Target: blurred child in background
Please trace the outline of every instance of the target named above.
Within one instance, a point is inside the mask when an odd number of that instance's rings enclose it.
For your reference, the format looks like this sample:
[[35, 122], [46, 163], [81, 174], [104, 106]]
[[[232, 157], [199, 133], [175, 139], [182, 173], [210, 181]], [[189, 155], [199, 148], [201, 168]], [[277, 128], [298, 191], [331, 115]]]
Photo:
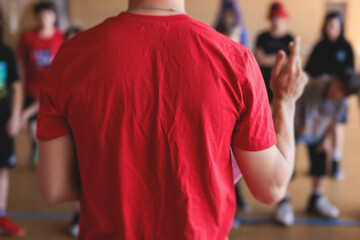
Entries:
[[[18, 48], [18, 57], [22, 73], [24, 74], [25, 82], [25, 108], [22, 115], [21, 122], [22, 130], [26, 130], [29, 126], [36, 150], [36, 126], [37, 114], [39, 107], [40, 84], [48, 67], [51, 63], [63, 42], [63, 33], [56, 26], [57, 15], [54, 4], [50, 2], [40, 2], [35, 5], [33, 10], [36, 21], [36, 28], [26, 31], [21, 37]], [[36, 151], [35, 151], [33, 162], [36, 166]]]
[[21, 236], [25, 235], [25, 230], [11, 221], [8, 217], [6, 210], [8, 197], [9, 185], [9, 168], [13, 167], [16, 159], [14, 153], [13, 138], [19, 133], [20, 127], [20, 120], [23, 100], [22, 87], [18, 73], [15, 58], [12, 50], [3, 44], [2, 41], [3, 19], [0, 11], [0, 232], [9, 236]]
[[[310, 171], [309, 173], [312, 178], [312, 188], [307, 207], [307, 212], [323, 218], [336, 219], [340, 213], [338, 209], [330, 203], [324, 195], [323, 189], [323, 185], [326, 174], [326, 167], [327, 153], [324, 141], [327, 134], [338, 122], [341, 122], [343, 116], [347, 109], [347, 103], [346, 98], [352, 94], [358, 93], [360, 86], [360, 81], [359, 77], [355, 75], [353, 69], [346, 69], [332, 74], [331, 76], [318, 78], [311, 81], [306, 88], [301, 98], [296, 103], [295, 126], [297, 143], [304, 143], [307, 145], [310, 164]], [[289, 194], [276, 206], [275, 220], [282, 225], [288, 226], [294, 224], [294, 215], [290, 201]]]
[[271, 6], [269, 11], [268, 18], [271, 24], [271, 29], [260, 34], [257, 39], [256, 44], [255, 55], [258, 62], [260, 66], [263, 77], [265, 81], [266, 86], [270, 103], [272, 102], [273, 94], [270, 88], [270, 81], [272, 69], [275, 63], [276, 57], [279, 50], [283, 50], [289, 55], [289, 43], [294, 39], [292, 35], [288, 33], [287, 26], [287, 21], [289, 16], [283, 4], [279, 2], [274, 2]]
[[[354, 69], [354, 55], [351, 44], [346, 39], [344, 35], [344, 21], [342, 15], [336, 12], [332, 12], [326, 16], [322, 31], [322, 38], [316, 45], [312, 53], [306, 66], [306, 71], [314, 78], [324, 75], [330, 75], [336, 72], [342, 71], [347, 68]], [[331, 175], [338, 180], [342, 179], [344, 175], [340, 167], [340, 161], [342, 157], [344, 140], [344, 124], [347, 123], [347, 111], [346, 111], [339, 122], [331, 129], [330, 136], [332, 136], [332, 160], [333, 158]]]
[[[215, 25], [215, 29], [219, 32], [231, 38], [236, 42], [240, 43], [250, 49], [249, 43], [249, 39], [248, 30], [244, 22], [243, 13], [242, 15], [241, 7], [238, 1], [232, 0], [222, 0], [222, 7], [221, 5], [219, 16]], [[234, 25], [235, 23], [236, 27], [230, 25]]]

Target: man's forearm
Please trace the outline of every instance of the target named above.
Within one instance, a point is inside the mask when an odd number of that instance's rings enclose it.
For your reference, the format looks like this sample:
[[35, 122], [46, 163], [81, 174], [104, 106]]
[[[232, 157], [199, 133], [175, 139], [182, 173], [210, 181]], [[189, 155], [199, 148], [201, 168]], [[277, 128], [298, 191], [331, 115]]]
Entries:
[[285, 170], [282, 175], [287, 179], [291, 180], [290, 179], [293, 173], [294, 168], [295, 156], [295, 147], [294, 124], [295, 106], [295, 102], [291, 101], [280, 100], [275, 97], [273, 104], [273, 114], [274, 124], [277, 140], [277, 147], [279, 151], [283, 157], [282, 162], [283, 169]]

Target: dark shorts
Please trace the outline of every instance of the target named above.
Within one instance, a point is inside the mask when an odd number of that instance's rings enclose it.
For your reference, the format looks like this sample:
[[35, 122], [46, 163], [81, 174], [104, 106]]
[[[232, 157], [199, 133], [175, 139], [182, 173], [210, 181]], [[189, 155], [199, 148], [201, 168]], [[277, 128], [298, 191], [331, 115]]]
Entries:
[[8, 136], [6, 129], [6, 125], [10, 116], [10, 111], [9, 104], [7, 100], [0, 100], [0, 168], [10, 168], [14, 166], [16, 162], [16, 159], [14, 155], [14, 149], [13, 140], [12, 138]]
[[[25, 99], [25, 109], [27, 108], [36, 102], [36, 99], [32, 98], [33, 97], [26, 96]], [[33, 115], [29, 118], [29, 123], [36, 122], [37, 120], [37, 116], [39, 115], [35, 114]]]
[[325, 152], [319, 152], [317, 151], [320, 144], [322, 144], [322, 142], [320, 142], [320, 143], [307, 146], [308, 150], [309, 157], [310, 161], [310, 170], [309, 174], [312, 176], [317, 177], [322, 177], [326, 175], [326, 169], [327, 153]]
[[[326, 164], [327, 156], [326, 152], [318, 152], [317, 150], [319, 146], [323, 143], [323, 139], [317, 143], [311, 144], [307, 144], [308, 155], [310, 163], [310, 168], [309, 175], [315, 177], [322, 177], [326, 175]], [[291, 179], [292, 180], [294, 180], [296, 176], [296, 172], [295, 169]]]

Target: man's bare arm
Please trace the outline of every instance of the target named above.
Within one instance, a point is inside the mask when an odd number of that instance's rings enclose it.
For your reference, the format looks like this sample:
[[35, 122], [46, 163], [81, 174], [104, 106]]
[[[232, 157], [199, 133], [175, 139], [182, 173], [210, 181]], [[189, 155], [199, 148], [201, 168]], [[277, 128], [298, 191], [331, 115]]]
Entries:
[[295, 104], [297, 100], [301, 95], [308, 80], [306, 74], [302, 71], [300, 53], [300, 41], [298, 37], [290, 46], [291, 52], [290, 58], [284, 68], [283, 67], [286, 57], [284, 52], [279, 52], [272, 76], [271, 86], [274, 93], [273, 116], [277, 140], [277, 145], [263, 151], [255, 152], [244, 151], [233, 145], [233, 151], [248, 187], [254, 196], [260, 201], [267, 204], [272, 204], [276, 203], [284, 197], [288, 184], [293, 173], [295, 158], [295, 145], [294, 126]]
[[76, 159], [75, 154], [73, 138], [69, 135], [49, 141], [43, 142], [39, 141], [39, 152], [38, 175], [38, 184], [42, 197], [47, 204], [52, 205], [66, 201], [78, 200], [80, 193], [80, 184], [76, 176], [78, 176]]

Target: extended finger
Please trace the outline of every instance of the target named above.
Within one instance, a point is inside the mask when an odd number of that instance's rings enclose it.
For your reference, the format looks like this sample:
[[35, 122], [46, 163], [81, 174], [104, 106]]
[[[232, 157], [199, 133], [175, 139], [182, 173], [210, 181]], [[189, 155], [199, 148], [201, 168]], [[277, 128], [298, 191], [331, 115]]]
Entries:
[[297, 36], [294, 40], [294, 41], [289, 44], [290, 54], [289, 60], [288, 63], [291, 64], [295, 61], [297, 57], [300, 57], [300, 54], [301, 40], [299, 36]]
[[275, 64], [272, 71], [272, 78], [277, 77], [280, 73], [285, 63], [286, 57], [286, 53], [282, 50], [280, 50], [277, 54], [277, 56]]

